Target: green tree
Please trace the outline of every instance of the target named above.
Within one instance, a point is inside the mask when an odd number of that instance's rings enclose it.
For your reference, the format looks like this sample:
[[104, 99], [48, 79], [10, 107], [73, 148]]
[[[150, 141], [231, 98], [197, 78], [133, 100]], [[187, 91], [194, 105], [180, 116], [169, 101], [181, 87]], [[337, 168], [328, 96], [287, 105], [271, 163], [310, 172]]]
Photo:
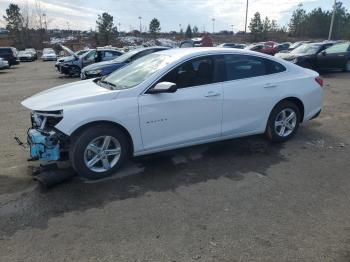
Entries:
[[160, 32], [161, 28], [160, 27], [160, 23], [158, 19], [154, 18], [153, 18], [150, 23], [149, 25], [149, 29], [150, 33], [154, 36], [159, 32]]
[[10, 4], [8, 8], [6, 10], [6, 15], [2, 17], [5, 19], [6, 23], [6, 29], [9, 30], [11, 36], [15, 37], [14, 38], [15, 45], [21, 48], [24, 48], [23, 37], [23, 28], [24, 20], [20, 9], [18, 5], [14, 4]]
[[199, 31], [198, 27], [196, 26], [194, 26], [192, 30], [192, 32], [194, 36], [198, 35]]
[[117, 31], [115, 27], [114, 26], [113, 20], [113, 16], [105, 12], [101, 15], [98, 15], [98, 18], [96, 22], [97, 25], [98, 37], [97, 37], [99, 44], [105, 45], [109, 44], [112, 38], [113, 34]]
[[306, 19], [307, 19], [306, 15], [306, 11], [303, 9], [303, 5], [301, 4], [299, 4], [297, 9], [293, 11], [292, 17], [289, 23], [289, 33], [293, 36], [301, 36], [305, 34], [305, 25], [307, 24]]
[[192, 38], [192, 29], [190, 25], [188, 25], [186, 29], [186, 30], [185, 34], [186, 38]]
[[10, 4], [8, 8], [6, 10], [6, 15], [4, 16], [3, 17], [7, 23], [6, 28], [8, 30], [11, 32], [14, 32], [22, 30], [23, 24], [23, 18], [19, 6], [15, 4]]
[[261, 36], [264, 28], [263, 24], [261, 20], [260, 13], [258, 12], [256, 12], [250, 22], [249, 26], [248, 26], [250, 30], [253, 37], [254, 41], [257, 41], [261, 39]]

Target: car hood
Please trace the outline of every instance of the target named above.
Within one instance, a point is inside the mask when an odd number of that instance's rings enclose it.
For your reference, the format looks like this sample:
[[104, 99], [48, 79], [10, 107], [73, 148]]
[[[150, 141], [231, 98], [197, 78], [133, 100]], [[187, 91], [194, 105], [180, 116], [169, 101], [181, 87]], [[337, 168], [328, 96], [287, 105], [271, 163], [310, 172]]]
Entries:
[[124, 65], [126, 63], [120, 62], [116, 62], [112, 60], [113, 61], [108, 61], [96, 63], [86, 66], [83, 70], [85, 71], [101, 69], [105, 67], [112, 66]]
[[61, 45], [62, 49], [64, 50], [72, 56], [78, 58], [78, 57], [72, 50], [65, 46]]
[[116, 91], [112, 91], [105, 88], [99, 86], [91, 80], [84, 80], [86, 81], [81, 81], [67, 84], [49, 89], [41, 92], [33, 96], [28, 98], [21, 102], [22, 105], [29, 109], [34, 110], [44, 111], [57, 110], [61, 110], [68, 106], [78, 105], [78, 104], [94, 102], [112, 99], [116, 96]]
[[71, 61], [75, 59], [74, 56], [65, 56], [67, 57], [63, 57], [59, 58], [58, 62], [66, 62]]
[[294, 59], [298, 57], [307, 56], [306, 54], [301, 54], [285, 53], [279, 53], [274, 56], [287, 60], [291, 60]]

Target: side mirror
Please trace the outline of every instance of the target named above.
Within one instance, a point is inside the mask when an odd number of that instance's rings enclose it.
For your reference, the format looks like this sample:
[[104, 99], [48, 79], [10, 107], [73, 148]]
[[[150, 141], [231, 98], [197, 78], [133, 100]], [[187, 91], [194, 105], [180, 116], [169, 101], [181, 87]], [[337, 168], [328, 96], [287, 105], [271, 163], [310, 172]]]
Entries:
[[167, 93], [173, 93], [177, 91], [177, 87], [175, 83], [169, 82], [161, 82], [157, 84], [151, 89], [147, 91], [149, 92], [146, 92], [150, 94]]

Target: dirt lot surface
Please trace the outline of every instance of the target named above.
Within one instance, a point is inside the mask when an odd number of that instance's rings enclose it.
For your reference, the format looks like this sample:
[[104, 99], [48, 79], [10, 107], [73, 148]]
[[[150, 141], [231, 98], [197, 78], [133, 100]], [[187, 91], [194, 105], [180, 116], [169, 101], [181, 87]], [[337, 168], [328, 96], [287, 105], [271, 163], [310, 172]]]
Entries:
[[0, 208], [0, 261], [231, 261], [350, 261], [350, 73], [332, 73], [324, 75], [326, 92], [324, 109], [319, 118], [302, 125], [294, 139], [282, 145], [271, 144], [262, 137], [258, 136], [177, 150], [133, 159], [121, 172], [106, 180], [92, 183], [76, 178], [49, 190], [42, 190], [31, 178], [28, 166], [35, 164], [26, 162], [27, 152], [15, 144], [13, 137], [17, 135], [23, 138], [29, 125], [29, 112], [19, 104], [21, 100], [42, 90], [58, 85], [79, 80], [59, 77], [51, 62], [21, 63], [15, 68], [0, 72]]

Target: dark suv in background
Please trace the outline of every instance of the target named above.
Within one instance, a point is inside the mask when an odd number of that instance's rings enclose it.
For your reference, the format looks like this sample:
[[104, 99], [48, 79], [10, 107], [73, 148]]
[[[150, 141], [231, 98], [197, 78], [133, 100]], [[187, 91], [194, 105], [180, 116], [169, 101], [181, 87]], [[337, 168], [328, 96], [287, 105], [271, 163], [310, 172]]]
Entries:
[[9, 66], [15, 65], [17, 65], [21, 62], [20, 61], [17, 56], [17, 52], [16, 48], [10, 47], [0, 47], [0, 57], [9, 62]]

